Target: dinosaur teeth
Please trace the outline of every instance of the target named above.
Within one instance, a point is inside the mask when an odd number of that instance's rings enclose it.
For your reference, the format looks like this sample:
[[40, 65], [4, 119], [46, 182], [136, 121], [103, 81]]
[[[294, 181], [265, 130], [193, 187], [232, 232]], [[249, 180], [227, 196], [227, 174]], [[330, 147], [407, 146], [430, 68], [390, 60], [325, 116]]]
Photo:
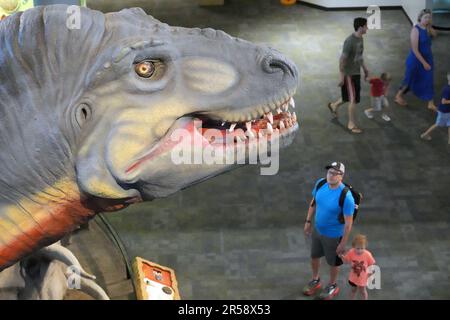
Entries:
[[[272, 104], [264, 106], [260, 106], [254, 109], [249, 113], [239, 118], [235, 117], [224, 121], [215, 122], [215, 126], [217, 129], [218, 124], [221, 124], [222, 130], [226, 130], [227, 133], [232, 133], [233, 140], [237, 142], [245, 142], [254, 139], [271, 137], [271, 135], [285, 133], [290, 130], [290, 128], [297, 125], [297, 114], [290, 107], [295, 108], [295, 100], [291, 96], [278, 105]], [[268, 110], [268, 106], [274, 110], [272, 111]], [[221, 142], [214, 141], [215, 145], [216, 144]]]
[[230, 132], [233, 132], [237, 124], [238, 123], [233, 123], [229, 126], [231, 127], [227, 130]]
[[270, 124], [273, 124], [273, 114], [270, 112], [269, 112], [265, 114], [266, 118], [269, 120]]
[[251, 139], [254, 139], [256, 137], [254, 133], [250, 130], [247, 130], [245, 134]]
[[251, 139], [255, 138], [255, 135], [252, 130], [252, 121], [248, 121], [248, 123], [247, 121], [245, 125], [246, 127], [246, 133], [245, 131], [246, 136], [247, 136]]
[[244, 135], [236, 135], [235, 138], [235, 140], [239, 140], [236, 142], [243, 142], [247, 140], [247, 137]]
[[295, 102], [293, 98], [291, 97], [289, 101], [289, 105], [293, 108], [295, 109]]

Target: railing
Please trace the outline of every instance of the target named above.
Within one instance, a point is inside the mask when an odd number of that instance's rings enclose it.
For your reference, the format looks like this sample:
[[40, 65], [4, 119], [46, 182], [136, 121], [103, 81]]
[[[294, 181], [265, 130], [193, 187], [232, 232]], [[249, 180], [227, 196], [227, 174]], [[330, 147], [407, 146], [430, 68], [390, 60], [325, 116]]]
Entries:
[[101, 221], [105, 227], [107, 232], [106, 232], [110, 238], [112, 240], [119, 250], [124, 260], [127, 272], [127, 278], [131, 280], [134, 292], [136, 295], [136, 291], [134, 275], [128, 254], [122, 241], [116, 230], [114, 228], [109, 222], [103, 215], [103, 214], [100, 213], [96, 215]]

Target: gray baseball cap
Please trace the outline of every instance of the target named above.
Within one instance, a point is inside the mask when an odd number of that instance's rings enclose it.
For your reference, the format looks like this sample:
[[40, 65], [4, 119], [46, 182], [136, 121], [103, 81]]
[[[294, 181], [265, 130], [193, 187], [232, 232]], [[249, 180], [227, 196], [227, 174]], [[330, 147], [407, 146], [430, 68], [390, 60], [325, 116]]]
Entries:
[[331, 169], [331, 168], [342, 173], [343, 175], [345, 172], [345, 167], [343, 163], [339, 162], [332, 162], [332, 163], [326, 166], [325, 169]]

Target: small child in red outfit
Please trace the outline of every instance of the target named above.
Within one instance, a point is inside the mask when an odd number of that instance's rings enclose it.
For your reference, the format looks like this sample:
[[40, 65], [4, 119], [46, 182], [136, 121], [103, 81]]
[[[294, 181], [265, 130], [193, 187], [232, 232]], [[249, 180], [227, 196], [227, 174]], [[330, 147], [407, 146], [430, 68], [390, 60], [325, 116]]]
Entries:
[[365, 235], [358, 234], [354, 238], [352, 242], [352, 249], [348, 251], [345, 255], [340, 255], [340, 258], [346, 263], [351, 264], [351, 270], [348, 281], [352, 288], [350, 296], [352, 300], [355, 299], [356, 293], [359, 292], [364, 300], [368, 300], [367, 285], [368, 279], [371, 274], [368, 273], [368, 267], [375, 264], [375, 260], [370, 252], [366, 249], [367, 243], [367, 239]]
[[371, 98], [371, 108], [365, 110], [364, 113], [369, 119], [373, 119], [374, 116], [374, 112], [378, 112], [383, 111], [381, 114], [381, 118], [386, 121], [391, 121], [390, 117], [385, 112], [387, 107], [389, 107], [389, 103], [387, 99], [391, 77], [389, 73], [382, 73], [380, 77], [375, 77], [370, 79], [369, 81], [371, 88], [370, 92]]

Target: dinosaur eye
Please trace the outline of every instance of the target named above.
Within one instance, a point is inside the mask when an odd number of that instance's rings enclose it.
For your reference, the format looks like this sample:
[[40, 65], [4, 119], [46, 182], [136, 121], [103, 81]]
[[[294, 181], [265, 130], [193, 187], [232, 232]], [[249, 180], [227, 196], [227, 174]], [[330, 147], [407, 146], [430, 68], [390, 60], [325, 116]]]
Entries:
[[146, 60], [136, 64], [135, 67], [135, 72], [141, 77], [145, 78], [149, 78], [154, 74], [155, 70], [155, 66], [153, 62], [151, 61]]

